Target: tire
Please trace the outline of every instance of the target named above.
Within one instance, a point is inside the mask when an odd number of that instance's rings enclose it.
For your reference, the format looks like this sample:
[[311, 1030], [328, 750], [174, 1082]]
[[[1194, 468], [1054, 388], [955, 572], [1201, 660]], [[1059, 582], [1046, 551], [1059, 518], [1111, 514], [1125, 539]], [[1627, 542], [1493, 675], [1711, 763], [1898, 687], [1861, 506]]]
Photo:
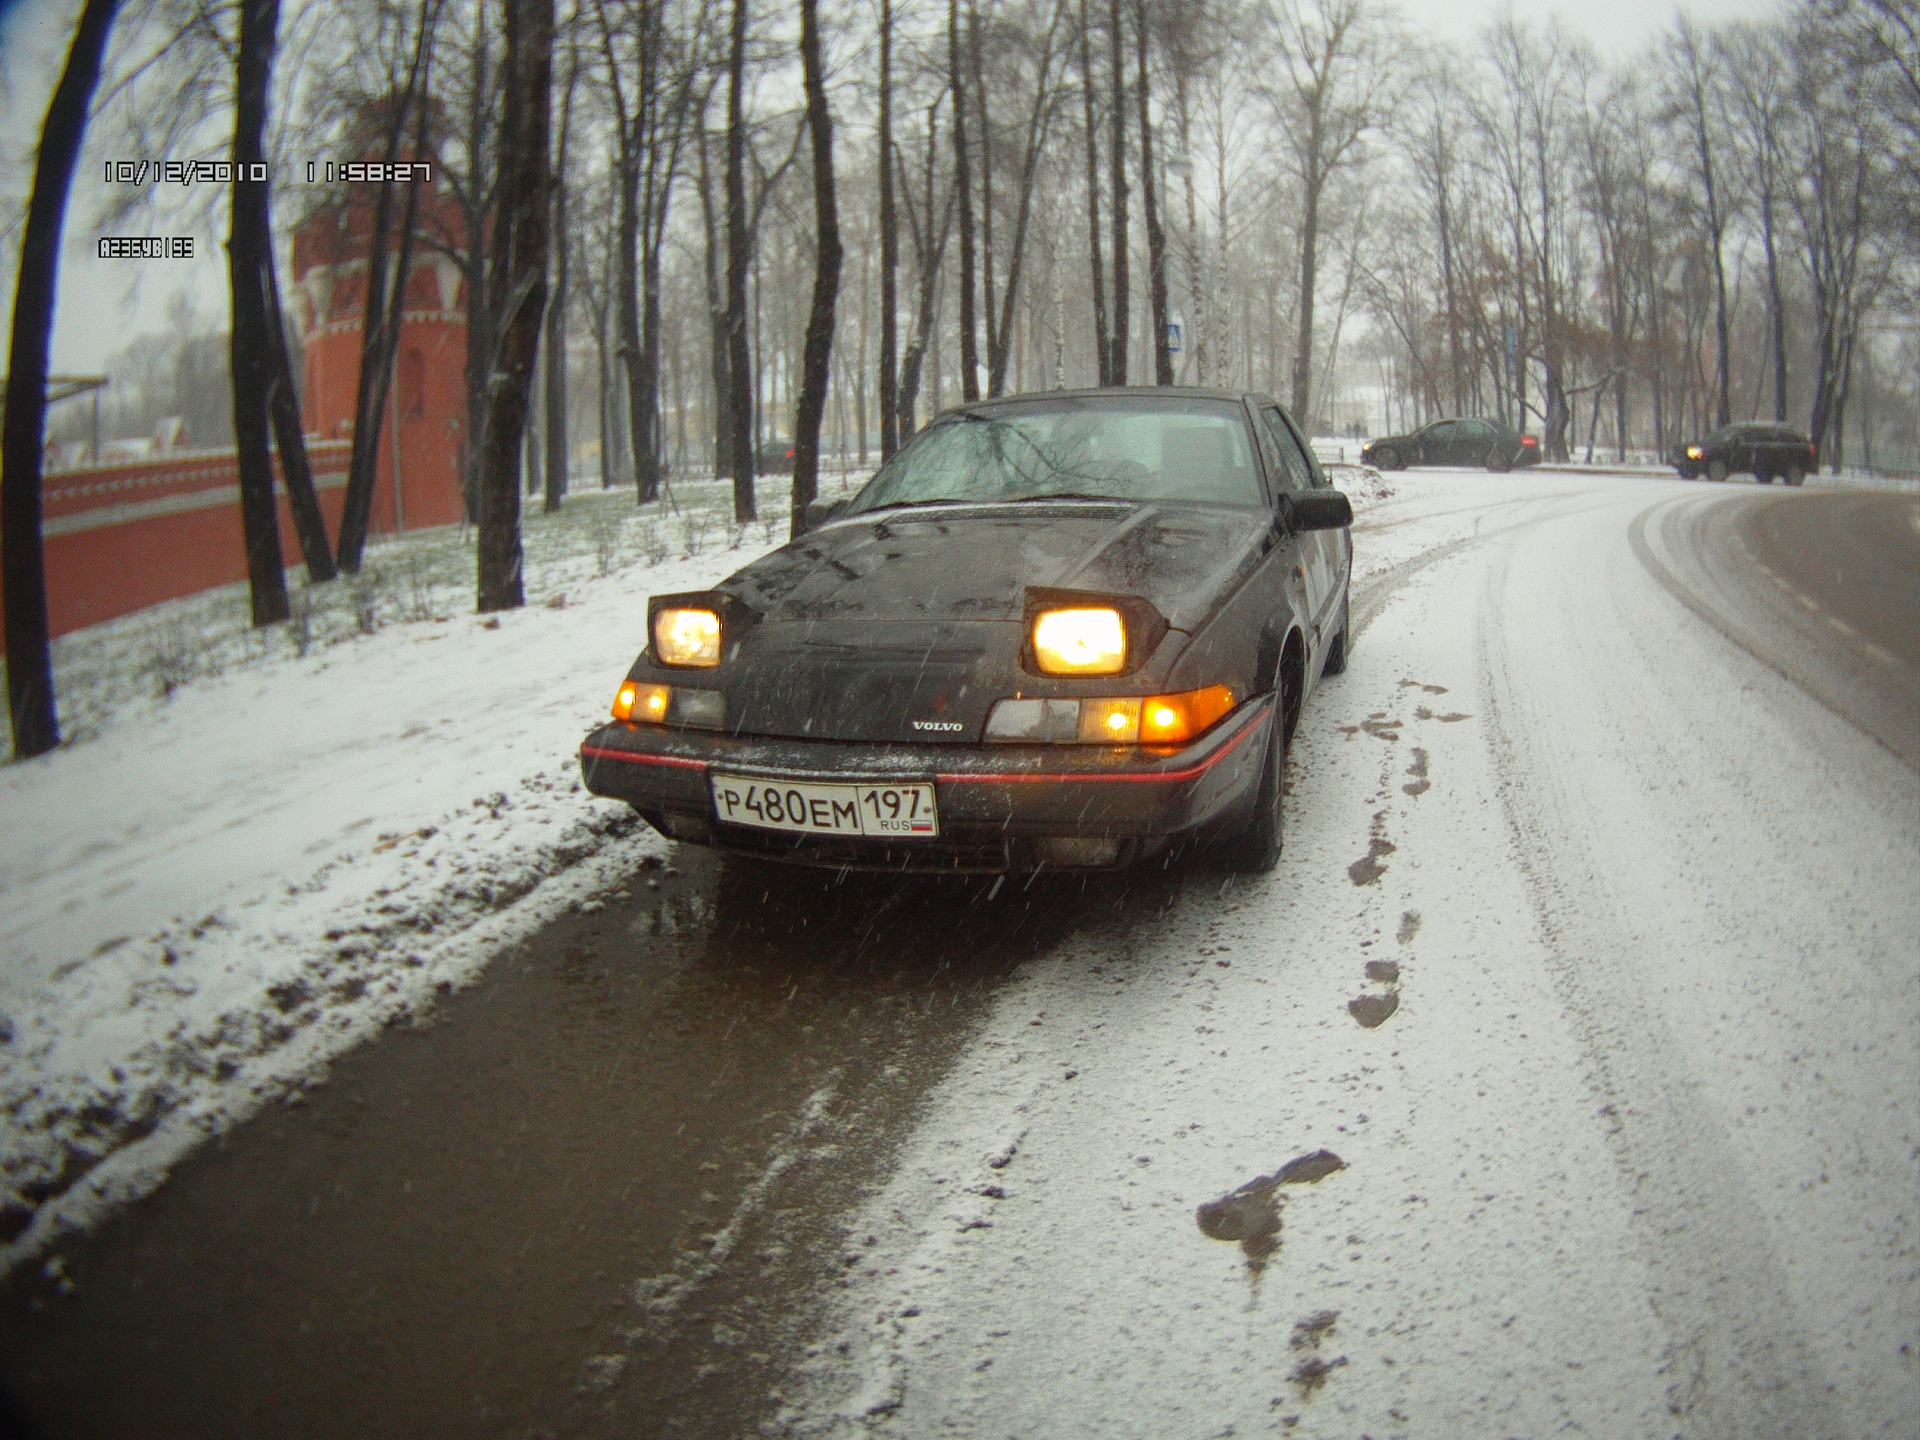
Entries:
[[1283, 848], [1284, 773], [1288, 741], [1283, 693], [1277, 693], [1267, 753], [1255, 799], [1253, 816], [1244, 829], [1222, 841], [1217, 848], [1218, 861], [1223, 869], [1240, 874], [1266, 874], [1275, 868]]
[[1350, 615], [1350, 584], [1343, 592], [1340, 628], [1336, 634], [1326, 654], [1321, 672], [1323, 676], [1334, 676], [1344, 673], [1347, 667], [1351, 638]]
[[1763, 472], [1756, 472], [1755, 477], [1757, 483], [1764, 485], [1770, 485], [1775, 478], [1772, 474]]
[[1806, 477], [1806, 470], [1797, 464], [1788, 466], [1782, 478], [1788, 486], [1798, 487], [1804, 484]]
[[1717, 459], [1709, 462], [1706, 468], [1707, 479], [1718, 483], [1725, 482], [1729, 472], [1725, 462]]
[[1374, 457], [1374, 463], [1377, 469], [1384, 471], [1396, 470], [1402, 468], [1402, 464], [1398, 451], [1391, 446], [1376, 450]]
[[1504, 473], [1512, 469], [1511, 457], [1507, 455], [1503, 448], [1497, 445], [1486, 456], [1485, 467], [1489, 472]]

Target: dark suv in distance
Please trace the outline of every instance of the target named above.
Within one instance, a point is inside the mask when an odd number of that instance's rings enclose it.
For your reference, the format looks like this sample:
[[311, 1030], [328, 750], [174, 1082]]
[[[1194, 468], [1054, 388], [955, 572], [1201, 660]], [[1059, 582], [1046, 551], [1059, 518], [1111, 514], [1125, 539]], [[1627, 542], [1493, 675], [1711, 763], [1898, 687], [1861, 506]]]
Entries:
[[1495, 472], [1538, 463], [1540, 456], [1537, 438], [1522, 434], [1497, 421], [1482, 417], [1439, 419], [1405, 436], [1379, 437], [1361, 448], [1360, 462], [1384, 470], [1401, 469], [1413, 464], [1466, 466], [1482, 466]]
[[1697, 442], [1685, 445], [1671, 460], [1680, 477], [1693, 480], [1703, 475], [1714, 481], [1725, 481], [1730, 474], [1748, 473], [1764, 484], [1778, 478], [1798, 487], [1817, 463], [1817, 452], [1806, 433], [1780, 423], [1754, 421], [1725, 426]]

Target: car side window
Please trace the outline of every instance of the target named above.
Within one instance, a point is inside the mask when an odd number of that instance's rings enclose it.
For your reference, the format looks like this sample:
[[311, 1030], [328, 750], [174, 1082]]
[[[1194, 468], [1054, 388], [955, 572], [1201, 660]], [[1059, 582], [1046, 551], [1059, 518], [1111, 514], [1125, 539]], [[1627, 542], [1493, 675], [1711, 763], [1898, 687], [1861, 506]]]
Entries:
[[1288, 490], [1303, 490], [1313, 488], [1315, 482], [1313, 468], [1282, 414], [1276, 407], [1262, 406], [1259, 412], [1281, 461], [1282, 485]]

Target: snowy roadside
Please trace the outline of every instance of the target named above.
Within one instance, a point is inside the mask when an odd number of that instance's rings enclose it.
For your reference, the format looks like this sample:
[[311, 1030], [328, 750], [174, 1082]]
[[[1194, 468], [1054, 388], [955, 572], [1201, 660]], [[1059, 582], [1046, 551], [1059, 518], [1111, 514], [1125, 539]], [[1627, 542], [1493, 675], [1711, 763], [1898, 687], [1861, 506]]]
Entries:
[[[560, 521], [530, 521], [529, 606], [487, 621], [469, 614], [467, 538], [435, 531], [378, 550], [368, 568], [384, 578], [331, 591], [270, 642], [244, 627], [244, 596], [231, 590], [175, 602], [62, 642], [60, 678], [75, 740], [56, 754], [0, 771], [0, 1180], [0, 1273], [36, 1253], [56, 1234], [152, 1190], [186, 1152], [274, 1099], [295, 1100], [334, 1057], [389, 1024], [411, 1022], [442, 992], [471, 980], [500, 948], [664, 856], [667, 846], [623, 807], [584, 794], [574, 751], [641, 645], [646, 593], [706, 586], [771, 546], [785, 530], [783, 498], [768, 480], [759, 523], [736, 536], [724, 519], [724, 485], [682, 486], [688, 513], [638, 523], [626, 495], [580, 494]], [[1370, 469], [1330, 467], [1362, 515], [1394, 492]]]
[[428, 531], [373, 551], [365, 580], [302, 596], [295, 620], [266, 639], [244, 628], [244, 594], [229, 590], [183, 600], [62, 640], [57, 660], [72, 740], [56, 753], [0, 770], [0, 1267], [9, 1270], [58, 1234], [152, 1189], [184, 1153], [275, 1098], [294, 1102], [334, 1056], [472, 978], [502, 946], [659, 860], [666, 846], [623, 807], [584, 794], [575, 751], [641, 644], [646, 593], [706, 586], [768, 548], [786, 531], [781, 479], [763, 484], [762, 521], [736, 531], [727, 518], [724, 484], [683, 484], [679, 510], [639, 519], [627, 493], [580, 493], [558, 517], [529, 517], [528, 607], [485, 620], [470, 614], [470, 536]]

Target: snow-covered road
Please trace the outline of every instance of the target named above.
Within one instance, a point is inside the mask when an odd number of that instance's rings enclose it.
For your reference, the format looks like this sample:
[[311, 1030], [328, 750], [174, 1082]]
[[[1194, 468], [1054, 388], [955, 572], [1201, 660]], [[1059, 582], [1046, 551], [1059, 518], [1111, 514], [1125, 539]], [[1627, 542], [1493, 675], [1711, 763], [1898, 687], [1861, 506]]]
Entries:
[[[579, 583], [565, 608], [416, 625], [184, 693], [146, 719], [4, 776], [0, 801], [41, 826], [0, 843], [9, 1173], [62, 1175], [100, 1100], [106, 1160], [44, 1204], [5, 1258], [54, 1257], [0, 1285], [0, 1338], [21, 1357], [6, 1378], [75, 1433], [272, 1426], [274, 1431], [895, 1436], [1920, 1436], [1920, 780], [1907, 757], [1920, 687], [1910, 574], [1920, 500], [1864, 512], [1909, 590], [1822, 591], [1746, 518], [1840, 499], [1607, 473], [1427, 471], [1360, 480], [1352, 665], [1308, 701], [1295, 742], [1283, 862], [1258, 880], [1205, 869], [1024, 886], [774, 879], [664, 843], [572, 788], [570, 749], [625, 663], [642, 591], [711, 582], [744, 554]], [[274, 1107], [92, 1241], [59, 1228], [157, 1184], [167, 1164], [359, 1046], [303, 1108]], [[383, 1036], [388, 1019], [432, 1014], [441, 1022]]]
[[[1406, 476], [1357, 533], [1356, 613], [1369, 618], [1349, 670], [1309, 704], [1298, 736], [1286, 858], [1270, 881], [1190, 884], [1150, 932], [1084, 933], [1002, 991], [964, 1061], [940, 1087], [893, 1177], [846, 1231], [861, 1260], [789, 1419], [796, 1429], [924, 1434], [1914, 1435], [1920, 1408], [1920, 778], [1676, 601], [1633, 553], [1635, 526], [1661, 544], [1661, 508], [1701, 504], [1699, 488], [1624, 477], [1454, 475]], [[1344, 1164], [1317, 1182], [1261, 1186], [1223, 1211], [1208, 1205], [1322, 1148]]]

